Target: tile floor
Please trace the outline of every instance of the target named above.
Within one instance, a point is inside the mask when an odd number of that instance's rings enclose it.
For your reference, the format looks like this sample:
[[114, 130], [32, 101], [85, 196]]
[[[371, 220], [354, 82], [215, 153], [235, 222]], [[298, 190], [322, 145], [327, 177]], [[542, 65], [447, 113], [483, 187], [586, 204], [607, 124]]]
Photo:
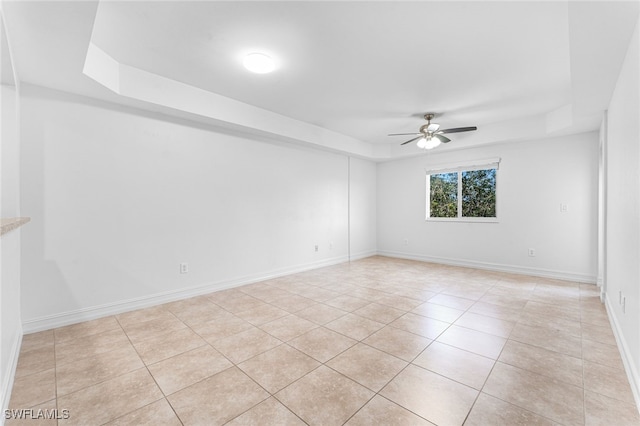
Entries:
[[[355, 262], [310, 271], [154, 307], [24, 336], [10, 407], [68, 410], [69, 418], [58, 423], [84, 425], [216, 425], [345, 425], [639, 425], [640, 420], [605, 311], [593, 285], [482, 271], [372, 256]], [[56, 424], [56, 420], [37, 420], [30, 424]]]

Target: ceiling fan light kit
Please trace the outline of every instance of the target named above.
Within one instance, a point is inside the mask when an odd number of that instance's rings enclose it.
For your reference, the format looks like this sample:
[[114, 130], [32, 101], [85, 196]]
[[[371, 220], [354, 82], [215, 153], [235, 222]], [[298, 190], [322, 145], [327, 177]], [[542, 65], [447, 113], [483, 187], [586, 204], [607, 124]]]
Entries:
[[428, 150], [436, 147], [443, 143], [447, 143], [452, 140], [442, 134], [449, 133], [457, 133], [477, 130], [476, 126], [445, 129], [440, 130], [440, 124], [430, 122], [435, 117], [435, 113], [428, 113], [424, 115], [424, 118], [428, 123], [421, 126], [418, 133], [411, 133], [389, 134], [389, 136], [408, 136], [406, 135], [418, 136], [400, 144], [403, 145], [416, 141], [419, 148]]
[[440, 145], [441, 143], [441, 141], [437, 138], [433, 137], [430, 139], [425, 139], [424, 148], [425, 149], [432, 149]]

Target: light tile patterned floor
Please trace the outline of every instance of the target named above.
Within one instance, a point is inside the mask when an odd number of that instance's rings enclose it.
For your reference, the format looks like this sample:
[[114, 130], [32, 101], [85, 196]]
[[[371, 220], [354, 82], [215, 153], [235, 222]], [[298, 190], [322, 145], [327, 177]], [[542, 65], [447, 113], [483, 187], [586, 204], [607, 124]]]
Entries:
[[[58, 424], [163, 425], [221, 424], [244, 425], [455, 425], [639, 425], [640, 420], [605, 310], [593, 285], [497, 273], [372, 256], [355, 262], [314, 270], [159, 306], [24, 336], [10, 408], [69, 410], [70, 418]], [[36, 424], [56, 424], [56, 420], [40, 421]]]

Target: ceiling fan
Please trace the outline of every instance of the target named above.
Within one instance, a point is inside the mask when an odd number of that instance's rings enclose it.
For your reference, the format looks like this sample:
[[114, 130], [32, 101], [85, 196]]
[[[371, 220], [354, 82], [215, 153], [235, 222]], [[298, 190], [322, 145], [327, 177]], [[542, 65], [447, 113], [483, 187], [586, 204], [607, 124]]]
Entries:
[[443, 134], [464, 132], [477, 130], [477, 126], [445, 129], [440, 130], [440, 125], [436, 123], [431, 123], [431, 121], [435, 115], [434, 113], [428, 113], [423, 116], [428, 123], [421, 126], [418, 133], [404, 133], [390, 134], [387, 136], [407, 136], [409, 135], [418, 136], [400, 144], [403, 145], [416, 141], [419, 148], [430, 149], [437, 147], [441, 143], [447, 143], [452, 140], [444, 136]]

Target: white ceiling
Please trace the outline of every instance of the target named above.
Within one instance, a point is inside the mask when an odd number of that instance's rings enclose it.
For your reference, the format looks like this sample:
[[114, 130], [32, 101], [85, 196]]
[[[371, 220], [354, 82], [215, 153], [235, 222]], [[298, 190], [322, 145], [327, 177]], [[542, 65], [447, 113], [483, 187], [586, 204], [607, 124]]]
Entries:
[[[424, 113], [434, 111], [442, 128], [478, 125], [478, 132], [452, 135], [453, 142], [439, 149], [452, 149], [490, 143], [595, 130], [607, 105], [638, 16], [638, 1], [544, 2], [427, 1], [421, 2], [267, 2], [168, 1], [152, 2], [6, 2], [2, 3], [18, 78], [22, 82], [190, 118], [276, 136], [375, 159], [387, 159], [420, 153], [414, 146], [399, 147], [403, 137], [387, 137], [388, 133], [418, 131]], [[278, 71], [264, 75], [252, 74], [242, 68], [242, 55], [257, 50], [269, 53], [278, 61]], [[97, 76], [107, 73], [105, 62], [93, 63], [93, 72], [82, 73], [91, 46], [115, 65], [119, 76], [108, 77], [120, 83], [111, 86]], [[125, 81], [136, 73], [135, 82], [148, 81], [151, 88], [173, 84], [172, 95], [145, 93]], [[219, 109], [202, 108], [202, 102], [219, 103]], [[234, 113], [219, 113], [232, 105]]]

